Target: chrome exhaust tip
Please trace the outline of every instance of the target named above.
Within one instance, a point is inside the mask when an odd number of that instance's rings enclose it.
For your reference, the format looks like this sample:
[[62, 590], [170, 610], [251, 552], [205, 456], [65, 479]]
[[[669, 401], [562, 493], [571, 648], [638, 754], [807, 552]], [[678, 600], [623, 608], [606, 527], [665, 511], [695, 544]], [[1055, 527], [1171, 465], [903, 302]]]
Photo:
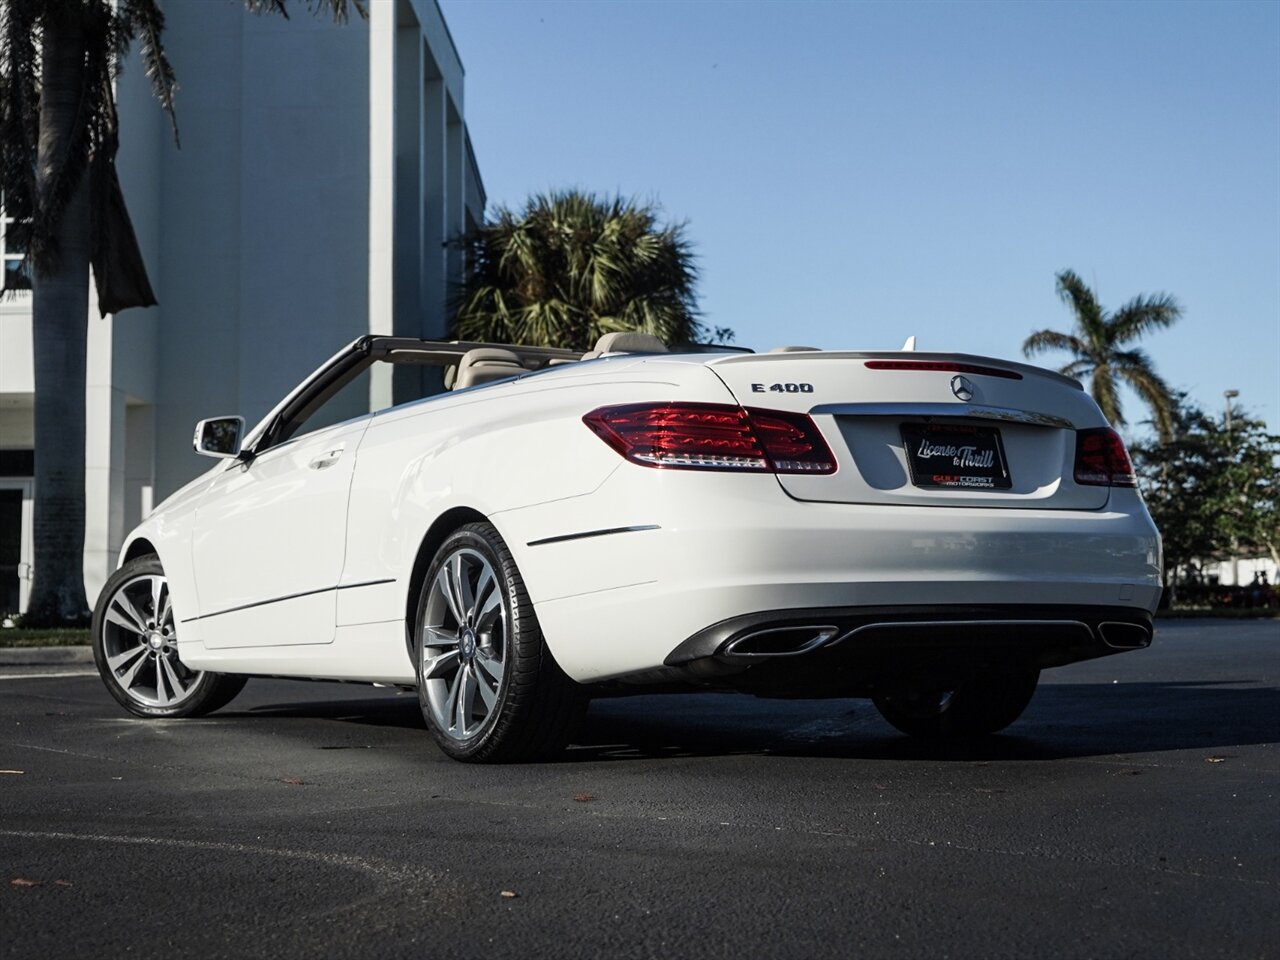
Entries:
[[1137, 649], [1144, 648], [1150, 645], [1152, 638], [1152, 631], [1146, 626], [1134, 623], [1105, 621], [1098, 625], [1098, 631], [1101, 638], [1107, 646], [1117, 649]]
[[809, 652], [830, 642], [839, 632], [837, 627], [829, 625], [802, 625], [770, 628], [750, 632], [729, 642], [722, 651], [724, 655], [741, 658], [770, 658], [794, 656]]

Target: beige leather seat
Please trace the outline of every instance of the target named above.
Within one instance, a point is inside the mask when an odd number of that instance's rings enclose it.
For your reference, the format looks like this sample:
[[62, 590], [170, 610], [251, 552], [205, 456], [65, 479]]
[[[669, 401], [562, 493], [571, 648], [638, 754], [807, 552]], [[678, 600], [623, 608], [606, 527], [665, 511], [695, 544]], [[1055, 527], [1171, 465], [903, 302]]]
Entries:
[[647, 333], [630, 331], [619, 331], [606, 334], [599, 338], [593, 350], [583, 355], [582, 360], [590, 360], [609, 353], [646, 354], [664, 354], [669, 353], [667, 346], [655, 336]]
[[460, 358], [452, 389], [458, 390], [518, 375], [526, 371], [515, 352], [499, 348], [482, 347], [470, 350]]

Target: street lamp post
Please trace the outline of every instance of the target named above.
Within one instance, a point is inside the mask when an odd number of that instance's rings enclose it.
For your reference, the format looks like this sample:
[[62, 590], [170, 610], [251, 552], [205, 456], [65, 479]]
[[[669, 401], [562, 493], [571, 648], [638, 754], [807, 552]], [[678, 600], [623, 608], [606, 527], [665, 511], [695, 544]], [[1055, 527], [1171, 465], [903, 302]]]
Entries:
[[[1240, 395], [1237, 389], [1228, 389], [1223, 392], [1225, 403], [1225, 429], [1229, 456], [1233, 454], [1232, 434], [1232, 400]], [[1239, 568], [1238, 547], [1233, 537], [1231, 562], [1232, 572], [1232, 584], [1239, 587]]]

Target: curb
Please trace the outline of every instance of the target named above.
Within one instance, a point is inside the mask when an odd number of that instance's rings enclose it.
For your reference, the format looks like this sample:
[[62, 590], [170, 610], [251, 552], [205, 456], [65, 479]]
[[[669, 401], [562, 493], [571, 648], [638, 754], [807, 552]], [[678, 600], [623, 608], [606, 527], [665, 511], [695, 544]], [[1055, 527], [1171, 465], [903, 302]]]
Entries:
[[75, 664], [92, 663], [94, 660], [91, 646], [78, 646], [9, 648], [0, 648], [0, 665], [22, 665], [26, 666]]

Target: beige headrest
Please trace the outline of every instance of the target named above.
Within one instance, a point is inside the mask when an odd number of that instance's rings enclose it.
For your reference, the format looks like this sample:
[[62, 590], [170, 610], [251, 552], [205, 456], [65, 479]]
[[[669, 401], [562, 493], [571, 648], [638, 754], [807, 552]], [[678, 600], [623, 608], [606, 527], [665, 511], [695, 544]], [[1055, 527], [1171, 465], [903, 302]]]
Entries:
[[631, 331], [618, 331], [603, 335], [596, 343], [593, 352], [597, 355], [613, 353], [663, 354], [669, 353], [667, 346], [655, 336], [647, 333]]
[[457, 390], [518, 375], [525, 370], [518, 355], [511, 351], [500, 348], [483, 347], [470, 350], [461, 357], [452, 388]]
[[818, 351], [820, 348], [805, 346], [791, 345], [775, 347], [769, 350], [769, 353], [779, 353], [802, 352]]

